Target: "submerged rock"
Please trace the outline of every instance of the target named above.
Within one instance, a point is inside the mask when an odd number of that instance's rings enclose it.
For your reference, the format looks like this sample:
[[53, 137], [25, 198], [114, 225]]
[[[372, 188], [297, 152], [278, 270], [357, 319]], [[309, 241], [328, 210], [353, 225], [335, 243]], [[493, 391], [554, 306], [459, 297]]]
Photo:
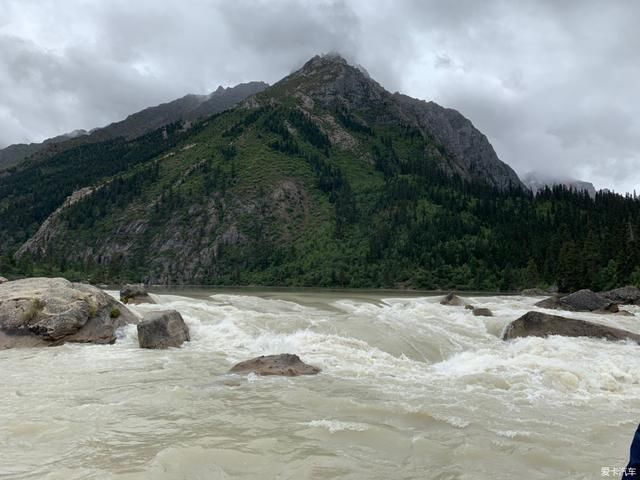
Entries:
[[527, 288], [529, 289], [524, 289], [521, 291], [521, 295], [524, 296], [548, 296], [552, 293], [550, 291], [539, 288]]
[[493, 316], [493, 314], [491, 310], [487, 308], [482, 308], [476, 307], [472, 309], [472, 312], [474, 316], [485, 316], [489, 317]]
[[137, 323], [137, 317], [125, 307], [103, 291], [90, 285], [70, 282], [61, 278], [30, 278], [3, 283], [0, 287], [0, 348], [7, 348], [24, 346], [57, 345], [67, 342], [76, 342], [106, 344], [114, 343], [116, 339], [116, 329], [128, 323]]
[[515, 338], [532, 336], [543, 337], [551, 335], [557, 335], [573, 337], [581, 337], [602, 338], [613, 341], [626, 340], [631, 340], [640, 344], [640, 334], [633, 333], [628, 331], [604, 325], [583, 320], [567, 318], [534, 311], [530, 311], [507, 326], [503, 335], [503, 340], [507, 340]]
[[121, 288], [120, 293], [120, 299], [123, 303], [128, 304], [136, 304], [149, 303], [154, 304], [156, 303], [149, 295], [147, 291], [143, 285], [138, 285], [128, 284]]
[[584, 289], [562, 297], [553, 297], [540, 301], [534, 305], [541, 308], [556, 309], [560, 309], [570, 311], [584, 311], [606, 313], [614, 313], [618, 311], [617, 305], [613, 302], [588, 289]]
[[626, 286], [623, 287], [599, 293], [600, 296], [606, 299], [619, 304], [627, 304], [640, 305], [640, 289], [634, 286]]
[[455, 294], [454, 292], [451, 292], [445, 296], [440, 302], [441, 305], [454, 306], [466, 306], [466, 302]]
[[254, 373], [258, 375], [275, 375], [288, 376], [311, 375], [319, 373], [320, 369], [302, 362], [298, 356], [293, 354], [280, 354], [278, 355], [260, 356], [237, 364], [229, 370], [230, 373]]
[[139, 346], [142, 348], [157, 349], [163, 349], [171, 347], [179, 347], [186, 341], [190, 341], [190, 333], [188, 328], [179, 312], [172, 310], [167, 311], [151, 312], [144, 315], [142, 321], [137, 325]]

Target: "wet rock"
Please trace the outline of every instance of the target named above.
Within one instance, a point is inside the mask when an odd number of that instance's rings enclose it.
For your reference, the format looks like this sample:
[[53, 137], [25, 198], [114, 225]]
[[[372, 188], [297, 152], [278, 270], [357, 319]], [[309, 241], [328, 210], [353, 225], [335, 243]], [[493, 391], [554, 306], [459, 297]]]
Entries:
[[600, 296], [606, 299], [619, 304], [627, 304], [640, 305], [640, 289], [634, 286], [626, 286], [612, 290], [598, 293]]
[[121, 288], [120, 293], [120, 299], [123, 303], [128, 304], [136, 304], [149, 303], [154, 304], [156, 303], [149, 295], [147, 291], [143, 285], [138, 285], [128, 284]]
[[241, 374], [248, 373], [254, 373], [258, 375], [275, 375], [288, 376], [311, 375], [319, 373], [321, 369], [304, 363], [297, 355], [291, 354], [280, 354], [278, 355], [261, 356], [237, 364], [231, 368], [230, 373], [237, 373]]
[[7, 278], [0, 276], [0, 284], [1, 284], [5, 283], [9, 281]]
[[550, 291], [539, 288], [529, 288], [521, 291], [521, 295], [524, 296], [548, 296], [552, 293]]
[[553, 297], [540, 301], [534, 305], [541, 308], [556, 309], [560, 309], [570, 311], [586, 311], [600, 313], [614, 313], [618, 311], [617, 305], [613, 302], [588, 289], [584, 289], [562, 297]]
[[186, 341], [190, 341], [190, 334], [188, 328], [179, 312], [172, 310], [167, 311], [151, 312], [144, 315], [142, 321], [137, 325], [139, 346], [142, 348], [157, 349], [163, 349], [171, 347], [179, 347]]
[[479, 308], [477, 307], [472, 309], [472, 312], [474, 316], [485, 316], [489, 317], [493, 316], [493, 314], [491, 310], [487, 308]]
[[465, 305], [465, 309], [469, 310], [473, 310], [475, 307], [473, 305], [467, 304]]
[[454, 292], [451, 292], [445, 296], [440, 302], [441, 305], [454, 306], [466, 306], [466, 302], [455, 294]]
[[633, 333], [628, 331], [604, 325], [583, 320], [576, 319], [572, 319], [540, 312], [530, 311], [507, 326], [503, 335], [503, 340], [507, 340], [516, 338], [533, 336], [544, 337], [551, 335], [558, 335], [572, 337], [582, 337], [601, 338], [613, 341], [626, 340], [630, 340], [640, 343], [640, 334]]
[[108, 344], [116, 342], [116, 329], [128, 323], [137, 323], [137, 317], [125, 307], [103, 291], [90, 285], [70, 282], [61, 278], [30, 278], [21, 280], [7, 282], [0, 285], [0, 348], [8, 348], [26, 346], [60, 345], [66, 342], [74, 342]]

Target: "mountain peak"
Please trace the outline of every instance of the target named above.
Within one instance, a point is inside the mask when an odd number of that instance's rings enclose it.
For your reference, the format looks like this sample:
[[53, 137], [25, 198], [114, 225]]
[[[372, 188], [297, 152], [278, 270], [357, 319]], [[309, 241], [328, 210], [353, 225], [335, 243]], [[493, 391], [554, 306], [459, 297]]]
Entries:
[[316, 55], [306, 62], [301, 69], [301, 71], [306, 72], [312, 71], [317, 68], [321, 68], [327, 66], [348, 66], [349, 64], [346, 59], [339, 54], [335, 52], [331, 52], [326, 54]]

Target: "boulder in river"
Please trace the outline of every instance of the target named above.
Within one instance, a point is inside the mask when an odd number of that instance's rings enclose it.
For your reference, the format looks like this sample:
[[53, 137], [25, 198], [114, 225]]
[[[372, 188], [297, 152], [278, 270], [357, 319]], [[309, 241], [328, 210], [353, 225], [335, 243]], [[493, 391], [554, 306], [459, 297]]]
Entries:
[[623, 287], [599, 293], [600, 296], [608, 300], [619, 304], [636, 305], [640, 305], [640, 289], [634, 286], [626, 286]]
[[476, 316], [485, 316], [489, 317], [493, 316], [493, 314], [491, 310], [487, 308], [481, 307], [474, 307], [472, 310], [473, 315]]
[[156, 303], [149, 295], [146, 289], [143, 285], [135, 284], [127, 284], [121, 288], [120, 293], [120, 299], [123, 303], [128, 304]]
[[260, 356], [237, 364], [231, 368], [230, 373], [236, 373], [243, 374], [252, 372], [258, 375], [273, 375], [288, 376], [311, 375], [319, 373], [320, 369], [302, 362], [298, 355], [292, 354], [280, 354], [278, 355]]
[[614, 313], [618, 311], [617, 304], [607, 299], [588, 289], [584, 289], [562, 297], [553, 297], [540, 301], [534, 305], [541, 308], [568, 310], [569, 311], [578, 311], [604, 313]]
[[0, 284], [0, 349], [23, 346], [58, 345], [69, 342], [108, 344], [116, 342], [116, 329], [128, 323], [137, 323], [137, 317], [125, 307], [103, 291], [90, 285], [79, 283], [74, 283], [62, 278], [29, 278]]
[[583, 337], [602, 338], [613, 341], [630, 340], [640, 344], [640, 334], [635, 333], [601, 324], [578, 319], [567, 318], [534, 311], [530, 311], [507, 326], [503, 335], [503, 340], [507, 340], [516, 338], [533, 336], [544, 337], [551, 335], [558, 335], [572, 337]]
[[171, 347], [179, 347], [186, 341], [190, 341], [190, 333], [188, 328], [179, 312], [172, 310], [167, 311], [149, 312], [144, 315], [142, 321], [137, 325], [139, 346], [142, 348], [157, 349], [163, 349]]
[[441, 305], [454, 306], [466, 306], [466, 302], [461, 298], [457, 296], [454, 292], [451, 292], [445, 296], [440, 302]]

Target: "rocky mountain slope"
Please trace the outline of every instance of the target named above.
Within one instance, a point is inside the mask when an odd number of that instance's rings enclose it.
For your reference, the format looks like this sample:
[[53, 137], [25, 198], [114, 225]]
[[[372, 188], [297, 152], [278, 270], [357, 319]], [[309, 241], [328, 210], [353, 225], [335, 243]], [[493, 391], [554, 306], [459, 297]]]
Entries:
[[640, 201], [613, 195], [593, 201], [567, 191], [549, 192], [533, 197], [511, 169], [498, 159], [485, 136], [458, 112], [388, 92], [365, 73], [335, 55], [312, 58], [300, 69], [269, 88], [245, 99], [237, 107], [196, 122], [176, 122], [133, 139], [118, 138], [66, 150], [42, 163], [26, 163], [0, 180], [0, 271], [53, 274], [103, 281], [144, 281], [155, 283], [244, 284], [331, 286], [408, 286], [431, 288], [511, 289], [553, 282], [600, 289], [633, 277], [640, 255], [637, 237], [640, 225]]
[[[424, 153], [435, 157], [442, 168], [467, 180], [478, 180], [503, 189], [524, 187], [516, 173], [506, 164], [499, 159], [485, 135], [478, 131], [468, 119], [455, 110], [444, 108], [433, 102], [427, 102], [396, 93], [392, 95], [376, 82], [360, 67], [351, 66], [339, 55], [315, 56], [299, 70], [275, 85], [273, 89], [265, 93], [265, 97], [271, 99], [274, 91], [281, 97], [301, 98], [304, 109], [314, 108], [317, 103], [324, 108], [350, 112], [357, 111], [365, 122], [394, 125], [400, 124], [418, 130], [433, 141], [432, 150]], [[446, 155], [439, 150], [446, 149]]]
[[47, 157], [84, 144], [95, 143], [120, 137], [132, 139], [177, 121], [194, 121], [228, 109], [232, 107], [246, 98], [267, 88], [268, 84], [261, 82], [250, 82], [227, 88], [220, 87], [209, 95], [188, 95], [173, 101], [145, 109], [129, 116], [123, 120], [91, 131], [79, 130], [63, 135], [48, 139], [41, 143], [21, 144], [12, 145], [0, 150], [0, 170], [9, 168], [32, 156]]

